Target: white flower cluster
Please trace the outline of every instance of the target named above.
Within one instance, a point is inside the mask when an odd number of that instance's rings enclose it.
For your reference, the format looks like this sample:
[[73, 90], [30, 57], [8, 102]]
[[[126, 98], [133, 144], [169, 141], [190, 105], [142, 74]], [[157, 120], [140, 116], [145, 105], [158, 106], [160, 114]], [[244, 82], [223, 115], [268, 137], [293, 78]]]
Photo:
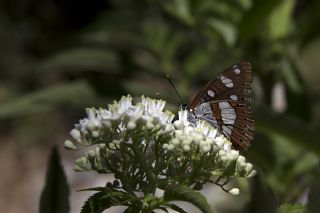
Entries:
[[189, 122], [187, 118], [189, 112], [185, 111], [179, 111], [179, 120], [174, 121], [174, 128], [175, 126], [174, 137], [167, 143], [163, 144], [164, 149], [184, 155], [191, 152], [193, 157], [197, 157], [197, 153], [203, 155], [214, 158], [214, 162], [216, 162], [216, 168], [210, 173], [214, 176], [243, 177], [253, 177], [256, 173], [251, 163], [247, 163], [244, 157], [240, 155], [238, 150], [232, 149], [231, 142], [221, 134], [213, 127], [204, 121], [199, 120], [194, 124]]
[[[109, 105], [107, 109], [99, 108], [101, 109], [87, 108], [87, 118], [80, 120], [79, 124], [76, 124], [74, 129], [70, 130], [70, 134], [77, 143], [76, 145], [70, 140], [65, 141], [65, 147], [69, 149], [75, 149], [84, 145], [89, 145], [97, 143], [103, 143], [107, 140], [113, 140], [114, 144], [118, 144], [119, 142], [129, 138], [133, 135], [132, 131], [138, 131], [156, 135], [163, 134], [170, 134], [173, 130], [172, 121], [175, 115], [168, 111], [163, 111], [165, 105], [165, 101], [141, 97], [141, 102], [134, 105], [133, 103], [132, 97], [128, 95], [127, 97], [123, 96], [119, 102], [114, 101], [114, 103]], [[108, 145], [112, 146], [112, 142]]]
[[[188, 121], [188, 111], [185, 110], [179, 111], [179, 119], [173, 122], [174, 114], [168, 111], [164, 111], [165, 101], [146, 98], [142, 96], [140, 102], [134, 103], [131, 96], [125, 96], [119, 101], [109, 105], [107, 109], [101, 108], [100, 109], [90, 108], [86, 109], [87, 113], [87, 117], [81, 120], [70, 133], [74, 141], [66, 140], [64, 145], [68, 149], [75, 149], [95, 144], [99, 144], [87, 152], [86, 155], [78, 159], [75, 165], [75, 169], [79, 171], [95, 170], [101, 172], [109, 172], [108, 164], [122, 172], [126, 172], [124, 168], [141, 168], [138, 166], [123, 166], [117, 158], [121, 156], [121, 152], [125, 151], [132, 160], [127, 162], [133, 163], [137, 159], [135, 155], [140, 154], [149, 164], [151, 169], [157, 164], [158, 168], [164, 168], [160, 171], [166, 171], [166, 166], [171, 167], [168, 171], [180, 170], [177, 161], [207, 159], [204, 161], [206, 170], [203, 175], [216, 176], [224, 178], [239, 177], [251, 177], [256, 173], [251, 163], [247, 163], [244, 157], [239, 155], [239, 151], [232, 149], [231, 142], [210, 125], [203, 121], [199, 121], [192, 123]], [[236, 189], [232, 189], [229, 193], [235, 195], [239, 193]], [[192, 168], [186, 168], [187, 172], [192, 172]], [[121, 148], [121, 144], [127, 146], [125, 149]], [[137, 146], [131, 150], [133, 144]], [[118, 157], [113, 159], [112, 155]], [[173, 177], [169, 174], [168, 178]]]
[[217, 130], [208, 124], [204, 121], [200, 120], [195, 123], [197, 124], [190, 123], [187, 118], [188, 114], [188, 111], [184, 110], [178, 112], [179, 116], [178, 120], [174, 121], [174, 125], [175, 129], [174, 133], [175, 137], [168, 143], [165, 143], [163, 146], [164, 149], [170, 150], [182, 150], [185, 152], [192, 150], [198, 150], [202, 153], [207, 153], [211, 151], [215, 152], [220, 150], [224, 150], [228, 153], [231, 149], [231, 142], [226, 139], [223, 135], [219, 134]]

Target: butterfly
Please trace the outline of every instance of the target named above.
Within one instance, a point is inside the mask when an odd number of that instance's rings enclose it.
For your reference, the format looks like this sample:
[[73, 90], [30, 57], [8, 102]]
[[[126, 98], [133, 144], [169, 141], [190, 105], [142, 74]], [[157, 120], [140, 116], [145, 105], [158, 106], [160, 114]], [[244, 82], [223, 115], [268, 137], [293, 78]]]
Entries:
[[232, 146], [237, 149], [247, 150], [254, 136], [254, 119], [250, 108], [252, 87], [252, 67], [250, 63], [245, 61], [243, 61], [226, 69], [218, 75], [215, 79], [211, 81], [199, 91], [191, 103], [192, 104], [186, 106], [188, 113], [188, 119], [191, 123], [195, 123], [197, 119], [204, 120], [217, 129], [219, 133], [223, 134], [228, 139], [232, 142]]

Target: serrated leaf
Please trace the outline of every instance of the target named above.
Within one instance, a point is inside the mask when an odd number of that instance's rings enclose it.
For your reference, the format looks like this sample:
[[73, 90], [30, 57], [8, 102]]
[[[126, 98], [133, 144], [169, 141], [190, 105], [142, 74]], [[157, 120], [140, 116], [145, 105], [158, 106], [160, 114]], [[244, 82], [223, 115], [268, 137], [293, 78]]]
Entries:
[[[119, 205], [129, 206], [134, 209], [137, 210], [140, 203], [138, 201], [137, 203], [137, 198], [131, 195], [126, 192], [117, 190], [116, 189], [104, 188], [104, 190], [96, 193], [89, 197], [88, 199], [82, 207], [81, 212], [82, 213], [99, 213], [104, 211], [105, 210], [114, 206], [121, 206]], [[101, 189], [99, 186], [97, 189]], [[128, 212], [130, 212], [129, 209]]]
[[320, 176], [320, 168], [318, 167], [315, 172], [315, 177], [312, 185], [311, 186], [308, 198], [308, 202], [306, 208], [306, 213], [314, 213], [319, 212], [320, 196], [320, 184], [319, 180]]
[[168, 202], [173, 201], [183, 201], [191, 203], [197, 207], [204, 213], [212, 213], [212, 210], [205, 197], [199, 192], [194, 190], [187, 186], [183, 185], [176, 185], [172, 186], [168, 186], [165, 191], [164, 194], [164, 200]]
[[279, 208], [277, 212], [278, 213], [304, 213], [304, 206], [300, 204], [282, 204]]
[[64, 171], [60, 161], [59, 153], [55, 146], [52, 150], [49, 164], [48, 165], [48, 169], [47, 173], [45, 186], [41, 194], [40, 203], [40, 213], [68, 213], [70, 208], [69, 205], [69, 189]]
[[98, 213], [102, 212], [106, 209], [101, 203], [100, 199], [104, 196], [105, 196], [105, 192], [98, 192], [89, 197], [83, 206], [81, 210], [81, 213]]
[[97, 103], [98, 97], [89, 85], [86, 82], [81, 81], [70, 83], [57, 85], [47, 88], [16, 98], [0, 105], [0, 119], [17, 118], [17, 117], [26, 116], [31, 114], [36, 113], [46, 112], [57, 108], [62, 105], [73, 106], [79, 106], [83, 107]]

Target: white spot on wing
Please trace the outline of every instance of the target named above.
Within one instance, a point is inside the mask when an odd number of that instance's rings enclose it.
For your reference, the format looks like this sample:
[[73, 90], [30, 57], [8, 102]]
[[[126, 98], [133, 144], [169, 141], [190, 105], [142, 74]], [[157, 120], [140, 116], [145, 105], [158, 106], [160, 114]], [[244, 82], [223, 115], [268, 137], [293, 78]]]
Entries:
[[219, 108], [222, 109], [226, 108], [230, 108], [230, 104], [227, 102], [219, 102], [218, 105], [219, 103]]
[[233, 83], [232, 79], [229, 78], [222, 75], [221, 74], [220, 79], [225, 86], [229, 88], [233, 87]]
[[226, 87], [231, 88], [234, 86], [232, 82], [230, 83], [225, 84]]
[[214, 97], [215, 96], [215, 92], [212, 90], [208, 90], [207, 93], [210, 97]]
[[230, 95], [230, 98], [233, 100], [238, 100], [238, 97], [235, 95]]
[[222, 118], [223, 123], [226, 124], [230, 125], [234, 125], [235, 121], [235, 120], [230, 119]]
[[225, 84], [228, 83], [232, 83], [232, 80], [229, 78], [224, 76], [220, 76], [221, 81]]
[[235, 114], [235, 112], [234, 108], [223, 108], [222, 110], [221, 108], [221, 113], [231, 114]]
[[237, 68], [235, 70], [234, 68], [234, 72], [237, 74], [240, 74], [241, 70]]

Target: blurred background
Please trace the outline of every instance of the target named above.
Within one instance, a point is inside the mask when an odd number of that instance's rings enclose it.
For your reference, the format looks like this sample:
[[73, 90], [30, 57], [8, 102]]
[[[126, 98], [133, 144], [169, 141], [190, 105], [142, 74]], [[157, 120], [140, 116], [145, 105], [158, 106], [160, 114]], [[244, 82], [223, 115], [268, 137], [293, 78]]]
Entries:
[[252, 63], [254, 75], [253, 92], [253, 107], [256, 123], [255, 138], [249, 150], [243, 153], [258, 169], [259, 175], [249, 182], [241, 180], [231, 183], [241, 189], [242, 194], [236, 198], [228, 195], [212, 185], [204, 190], [215, 212], [272, 212], [272, 208], [284, 203], [307, 203], [310, 190], [319, 195], [315, 181], [319, 176], [320, 139], [317, 133], [320, 129], [320, 0], [272, 0], [268, 1], [258, 0], [113, 0], [23, 0], [1, 0], [0, 5], [0, 144], [0, 212], [37, 212], [41, 191], [44, 185], [50, 151], [54, 144], [58, 145], [70, 188], [71, 213], [78, 212], [89, 194], [75, 190], [92, 186], [104, 185], [107, 177], [93, 173], [76, 173], [72, 171], [73, 163], [80, 153], [63, 150], [63, 143], [75, 123], [85, 115], [85, 107], [104, 106], [126, 94], [137, 96], [143, 95], [166, 100], [169, 110], [178, 111], [178, 99], [165, 77], [166, 73], [170, 75], [186, 103], [190, 101], [197, 91], [222, 70], [242, 60], [247, 60]]

